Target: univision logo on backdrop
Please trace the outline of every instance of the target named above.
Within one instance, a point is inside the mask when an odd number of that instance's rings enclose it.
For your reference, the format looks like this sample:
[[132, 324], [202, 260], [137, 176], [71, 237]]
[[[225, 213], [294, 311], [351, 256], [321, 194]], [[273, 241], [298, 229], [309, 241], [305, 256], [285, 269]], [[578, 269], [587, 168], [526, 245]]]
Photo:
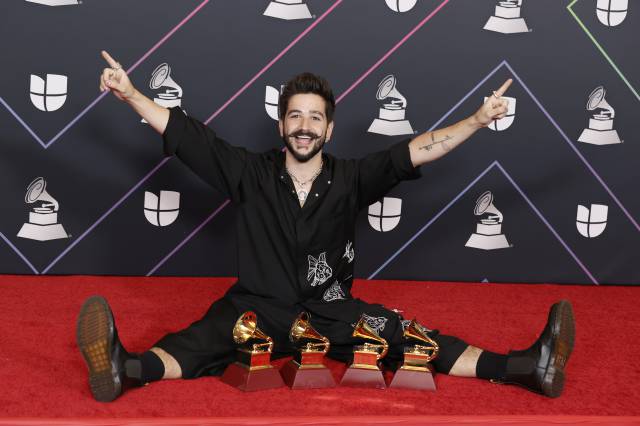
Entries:
[[55, 111], [61, 108], [64, 104], [67, 98], [67, 76], [55, 74], [46, 74], [46, 80], [36, 75], [31, 74], [30, 79], [30, 99], [35, 107], [42, 111], [49, 112]]
[[385, 0], [387, 6], [392, 10], [396, 12], [406, 12], [412, 9], [416, 4], [418, 0]]
[[578, 205], [577, 211], [576, 224], [579, 233], [586, 238], [595, 238], [602, 234], [606, 228], [608, 215], [608, 206], [601, 204], [591, 204], [590, 209], [582, 205]]
[[172, 224], [178, 217], [180, 204], [180, 193], [173, 191], [160, 191], [160, 197], [151, 192], [145, 191], [144, 206], [144, 214], [148, 222], [156, 226], [167, 226]]
[[619, 25], [625, 20], [628, 10], [628, 0], [597, 0], [596, 14], [599, 21], [603, 24], [611, 27]]
[[401, 217], [402, 200], [399, 198], [384, 197], [382, 200], [370, 205], [368, 209], [368, 220], [371, 227], [377, 231], [382, 232], [387, 232], [392, 230], [399, 224]]

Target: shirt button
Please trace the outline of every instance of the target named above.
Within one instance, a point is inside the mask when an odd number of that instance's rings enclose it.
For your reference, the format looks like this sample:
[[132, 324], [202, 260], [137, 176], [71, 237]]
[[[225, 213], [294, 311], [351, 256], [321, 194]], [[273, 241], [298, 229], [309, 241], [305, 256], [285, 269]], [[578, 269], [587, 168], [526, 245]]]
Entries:
[[315, 196], [318, 197], [319, 196], [318, 193], [315, 193]]
[[330, 179], [329, 181], [327, 181], [328, 184], [332, 184], [331, 183]]

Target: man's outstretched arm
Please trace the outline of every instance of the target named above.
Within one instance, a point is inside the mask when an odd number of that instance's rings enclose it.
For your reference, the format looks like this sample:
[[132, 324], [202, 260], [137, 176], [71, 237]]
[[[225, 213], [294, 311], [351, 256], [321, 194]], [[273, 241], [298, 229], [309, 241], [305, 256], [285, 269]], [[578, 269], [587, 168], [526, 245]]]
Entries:
[[502, 118], [507, 114], [508, 101], [501, 98], [511, 84], [513, 79], [508, 79], [473, 115], [459, 122], [448, 127], [423, 133], [414, 138], [409, 144], [411, 160], [414, 167], [416, 167], [439, 158], [445, 155], [466, 140], [479, 129], [487, 126], [494, 120]]
[[118, 99], [127, 103], [159, 133], [163, 134], [166, 128], [170, 115], [169, 110], [155, 103], [136, 89], [131, 82], [122, 66], [105, 51], [101, 51], [102, 56], [110, 67], [104, 69], [100, 78], [100, 91], [110, 90]]

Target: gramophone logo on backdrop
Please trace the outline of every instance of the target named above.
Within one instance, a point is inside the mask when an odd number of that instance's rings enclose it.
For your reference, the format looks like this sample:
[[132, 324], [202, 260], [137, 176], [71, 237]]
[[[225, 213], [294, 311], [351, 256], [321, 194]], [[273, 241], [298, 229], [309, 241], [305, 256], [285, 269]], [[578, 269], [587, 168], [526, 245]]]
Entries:
[[399, 198], [384, 197], [382, 200], [370, 205], [368, 209], [368, 220], [371, 227], [377, 231], [382, 232], [387, 232], [392, 230], [399, 224], [401, 217], [402, 200]]
[[471, 235], [465, 245], [467, 247], [476, 248], [486, 250], [491, 250], [511, 247], [501, 230], [501, 226], [503, 221], [503, 215], [497, 210], [493, 204], [493, 194], [489, 191], [485, 191], [478, 199], [474, 211], [474, 215], [481, 217], [476, 227], [476, 232]]
[[521, 16], [521, 9], [523, 0], [504, 0], [498, 2], [496, 6], [494, 15], [490, 17], [483, 28], [484, 29], [505, 34], [522, 33], [530, 31], [525, 21]]
[[46, 80], [36, 75], [30, 74], [30, 99], [35, 107], [42, 111], [49, 112], [55, 111], [61, 108], [64, 104], [67, 98], [67, 84], [68, 80], [67, 76], [55, 74], [46, 74]]
[[268, 115], [274, 120], [279, 121], [279, 110], [278, 108], [279, 98], [284, 85], [280, 85], [282, 86], [279, 92], [275, 87], [266, 85], [265, 90], [265, 109]]
[[50, 6], [57, 6], [74, 5], [78, 5], [80, 2], [77, 0], [25, 0], [28, 2], [40, 4]]
[[[508, 100], [508, 110], [505, 117], [495, 120], [494, 120], [489, 124], [488, 128], [495, 131], [501, 131], [505, 130], [510, 127], [513, 122], [515, 117], [516, 105], [516, 98], [503, 96], [500, 98]], [[484, 102], [487, 102], [488, 97], [484, 97]]]
[[262, 15], [280, 19], [289, 20], [310, 19], [312, 16], [307, 5], [301, 0], [272, 0]]
[[606, 102], [605, 98], [606, 92], [602, 85], [593, 90], [588, 99], [586, 107], [587, 111], [593, 111], [589, 121], [588, 128], [584, 129], [577, 141], [591, 144], [600, 145], [617, 144], [622, 142], [617, 132], [613, 127], [613, 119], [615, 116], [615, 110]]
[[180, 193], [173, 191], [160, 191], [160, 197], [151, 192], [145, 191], [144, 206], [144, 214], [148, 222], [156, 226], [167, 226], [172, 224], [178, 217], [180, 204]]
[[69, 236], [58, 221], [58, 216], [59, 204], [46, 190], [46, 182], [43, 177], [38, 177], [28, 186], [25, 198], [25, 203], [34, 205], [29, 213], [29, 219], [27, 223], [24, 223], [17, 235], [18, 237], [40, 241], [45, 241], [57, 239], [68, 238]]
[[600, 22], [605, 25], [613, 27], [622, 23], [626, 18], [628, 10], [628, 0], [598, 0], [596, 7], [596, 14]]
[[384, 0], [389, 8], [396, 12], [406, 12], [412, 9], [416, 4], [418, 0]]
[[607, 225], [608, 209], [608, 205], [598, 204], [592, 204], [590, 209], [582, 205], [578, 205], [577, 210], [576, 225], [579, 233], [586, 238], [593, 238], [597, 237], [603, 233]]
[[387, 75], [380, 83], [376, 95], [376, 99], [382, 101], [390, 99], [390, 102], [383, 104], [379, 111], [379, 117], [375, 119], [369, 127], [368, 132], [391, 136], [413, 134], [413, 130], [408, 120], [405, 119], [405, 115], [407, 103], [406, 99], [396, 88], [396, 78], [392, 75]]
[[[150, 80], [149, 87], [153, 90], [158, 90], [164, 88], [164, 91], [157, 93], [155, 98], [153, 99], [155, 103], [166, 108], [179, 107], [182, 109], [182, 100], [183, 90], [171, 77], [171, 68], [167, 63], [163, 63], [156, 68], [153, 72]], [[146, 120], [142, 119], [141, 122], [146, 124]]]

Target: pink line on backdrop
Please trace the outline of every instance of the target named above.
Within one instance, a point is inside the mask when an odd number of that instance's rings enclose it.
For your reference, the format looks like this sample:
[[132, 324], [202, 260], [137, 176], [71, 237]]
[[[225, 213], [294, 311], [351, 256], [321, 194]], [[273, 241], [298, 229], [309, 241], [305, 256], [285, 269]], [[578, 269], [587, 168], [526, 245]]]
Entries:
[[[391, 49], [386, 53], [345, 91], [336, 99], [336, 103], [338, 103], [353, 90], [372, 72], [411, 37], [418, 30], [447, 4], [450, 0], [445, 0], [408, 33]], [[246, 84], [205, 122], [206, 125], [217, 116], [231, 102], [238, 96], [276, 61], [289, 50], [292, 46], [318, 23], [322, 19], [338, 5], [343, 0], [339, 0], [328, 10], [313, 24], [302, 33], [291, 43], [275, 58], [268, 64]], [[198, 232], [222, 210], [231, 201], [227, 198], [222, 204], [191, 233], [175, 248], [147, 273], [147, 277], [153, 274], [163, 265]]]
[[223, 111], [224, 109], [240, 95], [257, 79], [285, 54], [302, 38], [324, 19], [327, 15], [333, 11], [343, 0], [337, 0], [333, 5], [318, 18], [307, 28], [300, 34], [275, 57], [265, 66], [239, 90], [209, 117], [204, 123], [207, 124]]
[[158, 49], [161, 45], [186, 23], [202, 8], [211, 0], [205, 0], [198, 6], [170, 31], [163, 37], [147, 52], [126, 71], [128, 73], [132, 71], [142, 62], [149, 56]]
[[383, 62], [400, 47], [417, 31], [446, 5], [450, 0], [445, 0], [418, 24], [393, 47], [374, 64], [345, 91], [340, 96], [336, 101], [337, 104], [340, 100], [346, 96], [353, 90], [370, 74]]

